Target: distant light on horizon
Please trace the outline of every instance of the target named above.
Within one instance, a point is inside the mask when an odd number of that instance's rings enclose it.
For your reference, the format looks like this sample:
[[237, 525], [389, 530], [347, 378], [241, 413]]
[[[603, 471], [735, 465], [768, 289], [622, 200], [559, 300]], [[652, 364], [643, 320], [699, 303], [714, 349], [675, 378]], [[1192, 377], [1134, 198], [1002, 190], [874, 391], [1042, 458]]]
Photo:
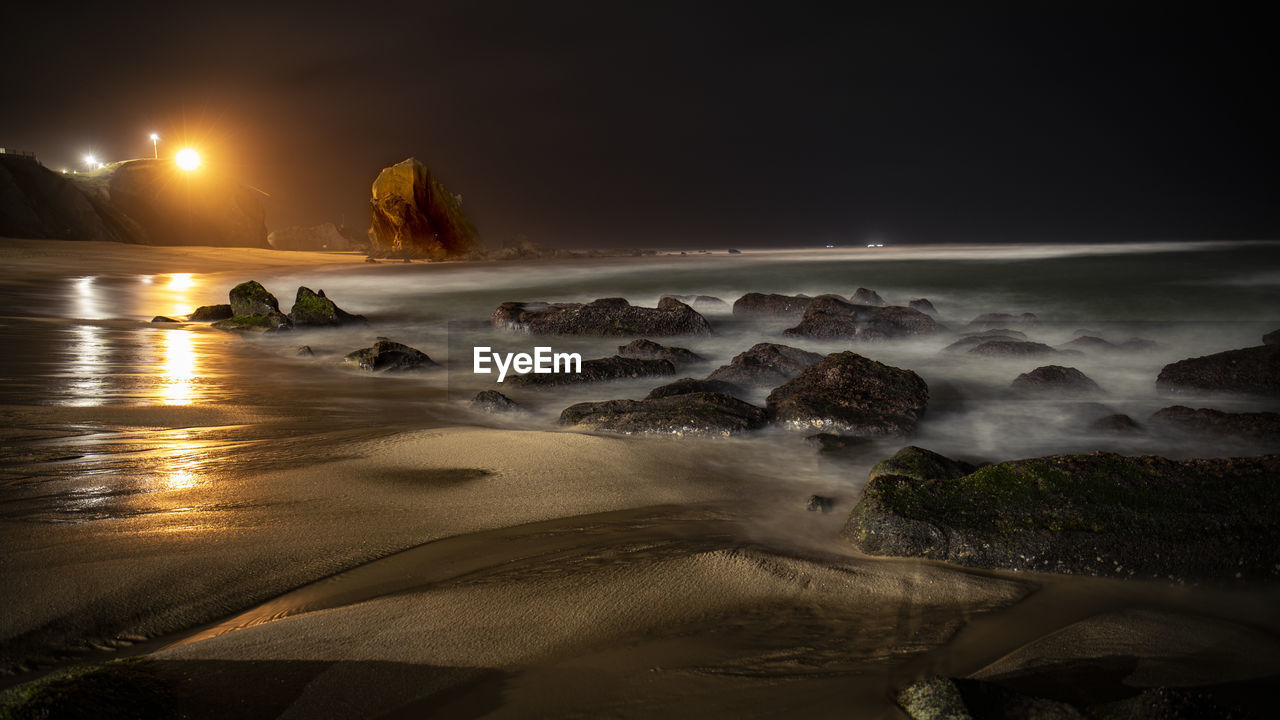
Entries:
[[192, 171], [201, 166], [201, 158], [198, 152], [191, 148], [184, 148], [177, 153], [175, 160], [180, 169], [187, 171]]
[[99, 164], [97, 159], [95, 155], [91, 154], [86, 154], [83, 159], [85, 164], [92, 169]]

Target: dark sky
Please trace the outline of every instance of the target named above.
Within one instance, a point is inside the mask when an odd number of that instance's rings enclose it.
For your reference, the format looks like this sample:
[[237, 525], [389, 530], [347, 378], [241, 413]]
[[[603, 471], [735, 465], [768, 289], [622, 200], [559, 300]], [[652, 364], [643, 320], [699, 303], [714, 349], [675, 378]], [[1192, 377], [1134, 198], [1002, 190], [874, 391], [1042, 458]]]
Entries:
[[366, 2], [335, 10], [323, 4], [96, 4], [72, 12], [65, 3], [25, 3], [6, 7], [0, 145], [36, 152], [49, 167], [71, 166], [88, 150], [110, 161], [150, 154], [149, 131], [159, 131], [171, 153], [184, 138], [214, 162], [269, 193], [269, 226], [340, 221], [366, 227], [368, 189], [379, 168], [412, 155], [424, 161], [457, 193], [490, 245], [522, 233], [549, 246], [806, 245], [820, 242], [1159, 239], [1280, 236], [1275, 25], [1227, 3], [1202, 3], [1194, 13], [1173, 3], [877, 2], [830, 10], [838, 3]]

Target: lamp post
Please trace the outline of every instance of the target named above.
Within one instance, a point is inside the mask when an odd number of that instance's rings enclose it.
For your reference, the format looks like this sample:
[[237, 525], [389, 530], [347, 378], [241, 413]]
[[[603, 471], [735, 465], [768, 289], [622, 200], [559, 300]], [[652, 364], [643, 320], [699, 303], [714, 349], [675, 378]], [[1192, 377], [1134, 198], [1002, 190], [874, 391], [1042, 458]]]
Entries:
[[153, 158], [158, 160], [158, 141], [159, 137], [157, 133], [151, 133], [150, 138], [153, 143]]

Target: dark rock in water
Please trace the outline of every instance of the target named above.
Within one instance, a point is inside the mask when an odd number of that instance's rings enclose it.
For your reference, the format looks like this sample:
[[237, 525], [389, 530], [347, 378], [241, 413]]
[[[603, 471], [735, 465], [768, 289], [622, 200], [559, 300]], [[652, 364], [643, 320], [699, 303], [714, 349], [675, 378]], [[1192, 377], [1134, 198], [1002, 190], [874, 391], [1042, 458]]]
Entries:
[[727, 250], [728, 254], [741, 254], [741, 251], [737, 249], [731, 248]]
[[260, 284], [256, 281], [251, 280], [239, 284], [232, 288], [229, 294], [230, 298], [230, 305], [233, 316], [251, 316], [258, 315], [265, 316], [274, 313], [281, 313], [277, 299]]
[[1080, 350], [1090, 350], [1113, 351], [1118, 349], [1116, 345], [1100, 337], [1089, 335], [1082, 335], [1064, 344], [1063, 347]]
[[368, 321], [363, 316], [350, 314], [337, 307], [335, 303], [324, 295], [323, 289], [317, 293], [305, 287], [298, 287], [295, 302], [289, 314], [291, 320], [295, 326], [334, 326], [350, 324], [366, 323]]
[[503, 394], [495, 390], [485, 390], [476, 394], [469, 405], [472, 410], [491, 413], [507, 412], [520, 409], [520, 405]]
[[975, 355], [1005, 357], [1035, 357], [1053, 355], [1057, 353], [1052, 347], [1039, 343], [1023, 341], [1011, 341], [989, 340], [972, 348], [968, 352]]
[[1012, 388], [1026, 392], [1051, 392], [1063, 394], [1083, 394], [1100, 393], [1101, 389], [1095, 382], [1076, 368], [1053, 365], [1039, 367], [1016, 377], [1012, 383]]
[[907, 446], [898, 451], [894, 456], [876, 463], [871, 469], [869, 478], [873, 480], [882, 476], [899, 476], [922, 482], [958, 479], [973, 472], [978, 468], [972, 464], [952, 459], [918, 446]]
[[737, 397], [744, 394], [744, 389], [736, 384], [719, 380], [684, 378], [671, 383], [656, 387], [648, 393], [647, 398], [652, 399], [697, 392], [722, 394]]
[[870, 446], [872, 441], [865, 437], [828, 433], [818, 433], [806, 437], [805, 441], [817, 451], [823, 457], [836, 460], [850, 460], [858, 458]]
[[982, 344], [995, 341], [1016, 343], [1025, 342], [1015, 336], [993, 335], [983, 335], [981, 336], [968, 336], [962, 337], [944, 348], [942, 352], [949, 352], [953, 353], [957, 352], [968, 351]]
[[923, 298], [918, 298], [909, 300], [907, 307], [932, 315], [937, 315], [936, 309], [929, 299]]
[[1029, 339], [1027, 335], [1020, 331], [1007, 328], [990, 328], [980, 331], [974, 331], [966, 332], [961, 335], [962, 338], [1014, 339], [1024, 341]]
[[835, 504], [835, 500], [829, 497], [817, 495], [811, 495], [807, 504], [807, 510], [811, 512], [819, 511], [825, 514], [831, 512], [834, 508]]
[[220, 330], [238, 332], [278, 332], [292, 329], [292, 324], [288, 317], [277, 311], [262, 315], [238, 315], [214, 323], [210, 326]]
[[859, 287], [853, 294], [850, 299], [851, 303], [857, 305], [863, 305], [879, 307], [887, 306], [889, 304], [875, 291], [867, 288]]
[[793, 378], [805, 369], [822, 360], [821, 355], [785, 345], [770, 343], [760, 343], [733, 358], [730, 363], [715, 370], [708, 376], [708, 380], [719, 380], [746, 387], [763, 387], [772, 388]]
[[679, 347], [664, 346], [646, 339], [638, 339], [626, 345], [618, 346], [618, 355], [622, 357], [644, 359], [661, 359], [670, 361], [674, 365], [685, 365], [700, 362], [703, 358], [690, 350]]
[[812, 299], [804, 295], [794, 296], [775, 294], [748, 293], [736, 300], [733, 305], [733, 316], [747, 318], [756, 317], [770, 317], [784, 319], [799, 318]]
[[624, 300], [613, 298], [598, 300], [586, 305], [513, 302], [502, 303], [491, 315], [491, 324], [497, 328], [533, 334], [556, 334], [612, 336], [644, 335], [663, 336], [709, 334], [710, 327], [705, 318], [685, 304], [670, 298], [662, 298], [657, 308], [632, 307]]
[[794, 427], [809, 428], [831, 428], [854, 434], [873, 436], [910, 434], [924, 411], [928, 400], [928, 386], [916, 373], [883, 364], [848, 351], [829, 355], [772, 392], [766, 400], [772, 419]]
[[479, 244], [477, 233], [463, 211], [461, 197], [453, 194], [417, 159], [409, 158], [381, 171], [372, 185], [372, 222], [369, 234], [375, 251], [399, 257], [411, 256], [438, 259], [466, 254]]
[[641, 400], [619, 400], [579, 403], [565, 409], [560, 416], [561, 424], [582, 426], [592, 429], [631, 434], [636, 433], [725, 436], [759, 428], [766, 423], [766, 410], [730, 396], [716, 393], [695, 392], [691, 393]]
[[928, 481], [897, 475], [880, 475], [869, 481], [842, 534], [868, 554], [926, 557], [967, 566], [1108, 576], [1216, 581], [1275, 581], [1280, 575], [1280, 482], [1280, 454], [1245, 458], [1174, 460], [1153, 456], [1127, 457], [1109, 453], [1062, 455], [992, 464], [959, 478]]
[[991, 328], [996, 327], [1005, 327], [1013, 325], [1034, 325], [1039, 324], [1038, 317], [1033, 313], [1026, 312], [1019, 315], [1015, 315], [1008, 313], [987, 313], [979, 316], [970, 322], [970, 326], [978, 326]]
[[506, 382], [518, 386], [554, 386], [607, 381], [635, 378], [675, 375], [675, 367], [670, 361], [661, 359], [649, 359], [627, 358], [615, 355], [610, 357], [586, 360], [582, 362], [581, 371], [576, 373], [551, 373], [541, 374], [529, 373], [507, 377]]
[[699, 312], [703, 312], [722, 313], [731, 311], [728, 303], [718, 297], [703, 295], [663, 295], [662, 298], [670, 298], [686, 304], [692, 307]]
[[370, 264], [374, 264], [379, 263], [377, 259], [371, 256], [369, 256], [365, 258], [365, 262]]
[[785, 335], [825, 339], [877, 340], [927, 334], [937, 331], [938, 325], [933, 318], [917, 310], [898, 306], [877, 307], [850, 304], [833, 296], [822, 296], [813, 300], [804, 311], [800, 324], [785, 331]]
[[351, 352], [344, 357], [344, 364], [354, 365], [360, 369], [375, 372], [400, 372], [439, 367], [427, 354], [406, 345], [379, 337], [372, 347]]
[[1171, 406], [1158, 411], [1149, 418], [1148, 422], [1159, 429], [1204, 438], [1218, 437], [1250, 441], [1280, 442], [1280, 413], [1264, 412], [1229, 413], [1207, 408], [1194, 409], [1184, 406]]
[[1116, 413], [1101, 417], [1089, 423], [1088, 428], [1093, 431], [1110, 434], [1140, 434], [1144, 431], [1141, 426], [1128, 415]]
[[218, 304], [220, 305], [200, 306], [188, 316], [188, 321], [203, 322], [212, 322], [233, 317], [235, 314], [230, 304]]
[[1263, 336], [1263, 341], [1264, 345], [1280, 345], [1280, 328]]
[[1206, 356], [1178, 361], [1165, 366], [1157, 378], [1157, 388], [1165, 392], [1214, 391], [1275, 395], [1280, 394], [1280, 345], [1262, 345], [1254, 347], [1226, 351]]
[[153, 323], [177, 323], [181, 321], [165, 316], [156, 316], [150, 321]]
[[303, 357], [314, 357], [314, 352], [311, 347], [307, 345], [303, 345], [298, 347], [295, 352], [296, 356]]

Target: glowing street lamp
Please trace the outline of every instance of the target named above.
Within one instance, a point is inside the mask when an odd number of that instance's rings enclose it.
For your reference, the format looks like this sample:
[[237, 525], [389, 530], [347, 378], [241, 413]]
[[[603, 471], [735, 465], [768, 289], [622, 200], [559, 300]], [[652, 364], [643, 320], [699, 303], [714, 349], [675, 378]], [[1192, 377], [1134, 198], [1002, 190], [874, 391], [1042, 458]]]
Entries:
[[84, 156], [83, 160], [86, 166], [92, 169], [96, 168], [99, 164], [97, 158], [92, 154], [88, 154]]
[[158, 160], [158, 143], [159, 135], [156, 133], [151, 133], [150, 138], [153, 143], [153, 158]]
[[198, 168], [201, 164], [201, 158], [198, 152], [191, 148], [184, 148], [177, 153], [175, 160], [180, 169], [187, 171], [192, 171]]

